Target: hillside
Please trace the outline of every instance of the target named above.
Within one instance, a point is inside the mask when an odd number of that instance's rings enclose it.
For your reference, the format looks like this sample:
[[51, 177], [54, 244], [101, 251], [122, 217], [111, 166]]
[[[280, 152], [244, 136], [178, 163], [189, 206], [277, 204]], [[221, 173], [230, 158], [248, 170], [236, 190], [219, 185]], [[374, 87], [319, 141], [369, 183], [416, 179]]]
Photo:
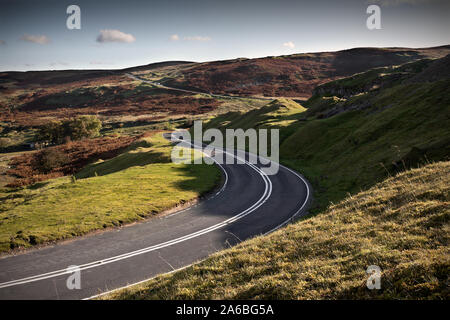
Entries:
[[302, 106], [291, 99], [279, 98], [258, 109], [252, 110], [246, 113], [238, 112], [230, 112], [224, 115], [210, 119], [206, 125], [209, 128], [221, 128], [229, 126], [236, 128], [241, 128], [243, 129], [276, 126], [285, 126], [292, 122], [288, 120], [294, 120], [296, 115], [307, 110]]
[[[279, 118], [270, 116], [270, 105], [259, 110], [244, 114], [230, 113], [218, 117], [207, 123], [205, 127], [238, 128], [245, 122], [254, 127], [264, 127], [268, 124], [280, 128], [280, 156], [283, 163], [305, 174], [315, 187], [316, 207], [314, 212], [324, 209], [330, 201], [335, 202], [345, 197], [347, 193], [354, 193], [369, 187], [392, 174], [431, 160], [439, 161], [449, 159], [450, 152], [450, 76], [433, 82], [428, 81], [418, 82], [418, 76], [424, 77], [431, 72], [436, 64], [449, 64], [449, 57], [436, 60], [422, 60], [396, 68], [377, 69], [329, 83], [317, 88], [314, 96], [303, 104], [307, 110], [299, 106], [296, 111]], [[265, 117], [270, 118], [261, 123], [257, 120]]]
[[[449, 299], [448, 277], [450, 266], [447, 246], [449, 240], [450, 162], [440, 162], [399, 174], [365, 191], [349, 197], [337, 204], [332, 206], [324, 213], [296, 223], [267, 236], [258, 237], [215, 255], [198, 264], [172, 274], [160, 276], [142, 284], [108, 294], [104, 299]], [[369, 265], [378, 265], [382, 270], [380, 290], [367, 290], [366, 285], [367, 275], [366, 270]]]
[[419, 49], [399, 48], [358, 48], [334, 52], [311, 53], [253, 59], [239, 59], [211, 62], [182, 66], [175, 72], [160, 75], [158, 80], [169, 86], [187, 88], [216, 93], [244, 95], [257, 95], [287, 97], [309, 98], [314, 88], [318, 85], [339, 78], [344, 77], [373, 68], [380, 67], [398, 65], [424, 58], [440, 58], [450, 53], [450, 45], [432, 48]]
[[[0, 151], [5, 152], [28, 150], [27, 145], [33, 142], [33, 138], [36, 128], [53, 119], [65, 119], [83, 115], [98, 115], [110, 132], [119, 127], [135, 127], [135, 131], [143, 132], [142, 127], [153, 129], [169, 129], [167, 122], [177, 120], [181, 121], [209, 117], [235, 110], [246, 111], [260, 107], [266, 102], [249, 97], [263, 95], [268, 96], [291, 97], [302, 101], [310, 97], [317, 85], [376, 67], [393, 66], [423, 58], [438, 58], [450, 53], [450, 45], [432, 48], [418, 49], [394, 48], [357, 48], [343, 51], [302, 54], [254, 59], [240, 59], [202, 63], [175, 61], [157, 63], [119, 70], [74, 70], [19, 72], [0, 72]], [[131, 72], [152, 81], [175, 87], [192, 88], [206, 93], [198, 94], [165, 89], [131, 79], [125, 75]], [[209, 95], [210, 92], [239, 95], [239, 97], [231, 100]], [[436, 74], [446, 72], [437, 65]]]
[[165, 89], [132, 79], [125, 74], [143, 69], [147, 72], [165, 72], [192, 64], [181, 62], [162, 62], [134, 68], [119, 70], [84, 70], [17, 72], [0, 72], [0, 153], [29, 150], [29, 144], [33, 143], [36, 130], [50, 121], [72, 118], [82, 115], [97, 115], [103, 123], [103, 134], [123, 133], [125, 131], [140, 134], [148, 130], [172, 129], [170, 122], [215, 115], [233, 110], [248, 110], [262, 106], [265, 101], [247, 98], [228, 100], [205, 94], [198, 94]]
[[222, 103], [218, 100], [207, 97], [156, 88], [152, 86], [134, 81], [123, 75], [114, 75], [108, 74], [101, 77], [90, 79], [81, 78], [75, 81], [63, 81], [50, 84], [46, 83], [36, 88], [36, 84], [17, 82], [13, 79], [4, 80], [0, 100], [2, 107], [0, 111], [0, 121], [13, 125], [27, 128], [40, 125], [50, 118], [66, 118], [78, 115], [95, 114], [107, 119], [117, 122], [125, 117], [135, 119], [147, 118], [147, 122], [165, 118], [169, 115], [173, 117], [177, 116], [203, 114], [215, 109]]
[[[125, 224], [150, 218], [197, 198], [214, 188], [220, 182], [221, 172], [217, 167], [204, 164], [200, 165], [175, 165], [170, 160], [172, 145], [158, 133], [153, 134], [136, 141], [123, 152], [110, 160], [101, 159], [84, 166], [82, 170], [73, 176], [60, 177], [21, 188], [0, 188], [0, 255], [13, 249], [31, 247], [83, 235], [92, 231], [121, 226]], [[75, 156], [81, 156], [85, 153], [79, 152]]]
[[[316, 204], [312, 212], [317, 213], [267, 236], [261, 236], [214, 255], [202, 262], [172, 274], [160, 276], [141, 284], [107, 294], [103, 299], [449, 299], [448, 278], [450, 267], [447, 245], [449, 232], [450, 148], [450, 78], [448, 72], [449, 56], [439, 59], [424, 59], [398, 66], [377, 68], [328, 83], [316, 88], [312, 97], [302, 105], [287, 99], [277, 99], [260, 109], [244, 113], [232, 112], [213, 118], [204, 124], [204, 128], [280, 128], [280, 156], [283, 163], [305, 174], [314, 187]], [[367, 269], [371, 265], [378, 265], [382, 269], [381, 290], [366, 289]]]

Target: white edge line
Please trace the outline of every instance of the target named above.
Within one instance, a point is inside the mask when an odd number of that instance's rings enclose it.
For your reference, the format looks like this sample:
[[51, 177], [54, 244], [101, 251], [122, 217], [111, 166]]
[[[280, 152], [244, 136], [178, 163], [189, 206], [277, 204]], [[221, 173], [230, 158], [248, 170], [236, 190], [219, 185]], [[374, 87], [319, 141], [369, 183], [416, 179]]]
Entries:
[[[201, 260], [174, 270], [164, 273], [158, 274], [147, 279], [131, 284], [98, 294], [81, 300], [90, 300], [121, 290], [126, 289], [133, 286], [141, 284], [161, 276], [169, 275], [176, 272], [181, 271], [187, 268], [200, 263], [204, 261], [210, 257], [208, 256]], [[286, 169], [295, 175], [304, 183], [306, 187], [307, 193], [305, 200], [301, 207], [288, 219], [266, 233], [262, 234], [264, 236], [269, 234], [279, 229], [290, 222], [294, 218], [302, 211], [310, 199], [309, 200], [310, 194], [310, 189], [307, 181], [299, 174], [293, 170], [281, 164], [278, 164], [282, 167]]]
[[[112, 257], [87, 263], [79, 266], [80, 271], [119, 261], [125, 259], [138, 255], [147, 253], [182, 242], [186, 241], [221, 228], [242, 218], [254, 211], [267, 201], [271, 194], [272, 190], [272, 183], [265, 173], [259, 169], [259, 168], [243, 159], [233, 155], [237, 159], [243, 160], [248, 165], [261, 175], [265, 184], [265, 190], [261, 198], [251, 206], [238, 214], [228, 219], [207, 228], [202, 229], [193, 233], [174, 239], [158, 244], [126, 253]], [[0, 289], [13, 286], [39, 281], [74, 272], [72, 270], [64, 269], [54, 271], [24, 278], [8, 281], [0, 284]], [[220, 164], [216, 162], [219, 166], [223, 168]], [[185, 142], [187, 142], [179, 139], [178, 140]], [[195, 147], [195, 144], [191, 144]]]
[[141, 284], [161, 276], [169, 275], [176, 272], [181, 271], [195, 265], [199, 264], [207, 259], [209, 256], [203, 259], [177, 269], [167, 272], [155, 275], [147, 279], [142, 280], [138, 282], [134, 283], [108, 291], [103, 292], [80, 300], [91, 300], [120, 290], [126, 289], [133, 286]]
[[[90, 300], [119, 290], [128, 288], [132, 286], [138, 285], [151, 280], [157, 277], [171, 274], [180, 271], [189, 267], [200, 263], [208, 258], [207, 256], [206, 258], [196, 262], [168, 272], [164, 273], [158, 274], [150, 278], [131, 284], [98, 294], [87, 298], [83, 298], [82, 300]], [[310, 190], [309, 186], [307, 182], [303, 177], [293, 170], [281, 164], [278, 164], [282, 167], [286, 169], [298, 177], [304, 183], [306, 187], [307, 193], [305, 200], [301, 207], [288, 219], [283, 222], [279, 225], [267, 232], [262, 235], [266, 235], [271, 233], [282, 227], [288, 223], [302, 211], [310, 199], [309, 200], [310, 194]], [[212, 158], [221, 168], [225, 174], [226, 178], [224, 185], [221, 189], [216, 195], [223, 191], [225, 187], [228, 180], [228, 175], [223, 167], [213, 158]], [[254, 209], [243, 216], [237, 219], [238, 220], [242, 218], [250, 213], [255, 210], [267, 200], [267, 199]], [[59, 276], [57, 275], [53, 275], [48, 277], [30, 281], [29, 282], [37, 281], [52, 277]], [[90, 267], [89, 268], [100, 265], [104, 264], [102, 259], [100, 263]], [[252, 167], [257, 167], [252, 165], [244, 159], [247, 164]], [[267, 178], [270, 183], [270, 190], [271, 188], [271, 183], [269, 178]], [[135, 255], [131, 255], [124, 258], [125, 259]], [[256, 171], [262, 175], [257, 169], [253, 168]], [[216, 228], [207, 232], [206, 233], [216, 230]], [[66, 270], [63, 274], [70, 273]], [[176, 242], [169, 245], [177, 244], [179, 242]], [[246, 211], [252, 207], [250, 207], [241, 213]], [[113, 261], [107, 263], [118, 261], [117, 259]], [[2, 284], [0, 284], [0, 288], [3, 288]], [[148, 253], [147, 252], [143, 252], [138, 254]], [[189, 240], [190, 238], [183, 240], [184, 241]], [[258, 200], [253, 206], [260, 201]], [[155, 248], [154, 250], [161, 249], [159, 248]], [[205, 230], [211, 228], [211, 227], [204, 229]], [[266, 186], [267, 188], [267, 182], [265, 182]], [[271, 189], [269, 195], [269, 197], [271, 193]], [[233, 217], [227, 220], [233, 219]], [[21, 282], [16, 284], [22, 284]], [[229, 153], [224, 151], [222, 151], [222, 152]], [[268, 175], [262, 173], [266, 176]], [[234, 220], [230, 222], [237, 221]], [[139, 249], [135, 251], [140, 251]], [[183, 237], [177, 238], [179, 239]], [[198, 230], [201, 231], [203, 230]], [[204, 233], [200, 234], [201, 235]], [[173, 239], [176, 240], [178, 239]]]
[[295, 175], [302, 180], [306, 187], [307, 193], [305, 200], [301, 207], [289, 218], [274, 228], [263, 234], [263, 235], [267, 235], [277, 230], [292, 221], [304, 208], [309, 201], [310, 195], [310, 189], [308, 183], [301, 175], [287, 167], [283, 165], [279, 164], [282, 167], [286, 169]]

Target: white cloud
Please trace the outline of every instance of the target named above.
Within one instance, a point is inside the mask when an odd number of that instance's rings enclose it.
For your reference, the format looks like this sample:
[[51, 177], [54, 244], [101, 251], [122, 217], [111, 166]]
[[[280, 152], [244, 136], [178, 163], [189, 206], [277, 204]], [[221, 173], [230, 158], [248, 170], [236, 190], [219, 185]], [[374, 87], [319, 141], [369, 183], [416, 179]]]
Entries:
[[44, 44], [46, 44], [50, 42], [50, 40], [47, 36], [43, 35], [31, 35], [25, 34], [25, 35], [21, 37], [21, 40], [29, 42], [31, 42], [43, 45]]
[[292, 49], [296, 46], [295, 45], [292, 41], [287, 42], [283, 43], [284, 48], [285, 47], [289, 47], [288, 48]]
[[180, 39], [178, 35], [176, 34], [172, 34], [174, 35], [171, 35], [169, 39], [172, 41], [178, 41]]
[[192, 41], [210, 41], [211, 39], [210, 37], [204, 36], [188, 36], [183, 38], [185, 39], [183, 40]]
[[96, 41], [101, 43], [108, 42], [118, 42], [131, 43], [135, 41], [136, 40], [134, 36], [130, 34], [128, 34], [118, 30], [106, 29], [100, 31], [100, 33], [97, 38]]

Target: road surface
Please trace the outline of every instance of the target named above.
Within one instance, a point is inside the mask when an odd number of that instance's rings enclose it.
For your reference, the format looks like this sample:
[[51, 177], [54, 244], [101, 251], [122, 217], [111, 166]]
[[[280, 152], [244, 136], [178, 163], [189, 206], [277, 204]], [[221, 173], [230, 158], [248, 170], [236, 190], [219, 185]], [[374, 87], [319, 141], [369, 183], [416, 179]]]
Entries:
[[175, 91], [177, 91], [194, 94], [199, 94], [206, 95], [217, 98], [230, 99], [249, 99], [262, 100], [271, 101], [277, 98], [275, 97], [266, 97], [244, 96], [226, 95], [222, 94], [210, 93], [199, 91], [192, 90], [173, 87], [170, 87], [154, 81], [147, 80], [145, 79], [129, 73], [125, 74], [131, 79], [139, 81], [150, 84], [159, 88]]
[[[287, 223], [294, 217], [304, 215], [311, 200], [311, 187], [301, 175], [283, 166], [276, 175], [267, 176], [260, 169], [261, 165], [247, 164], [224, 164], [219, 166], [223, 171], [224, 183], [220, 190], [191, 207], [167, 216], [153, 219], [118, 229], [88, 236], [35, 250], [22, 254], [0, 258], [0, 299], [82, 299], [91, 297], [107, 291], [139, 282], [157, 275], [175, 270], [199, 261], [217, 251], [227, 248], [253, 236], [268, 233]], [[66, 269], [74, 265], [80, 268], [80, 289], [68, 289], [67, 280], [73, 273], [73, 269]]]

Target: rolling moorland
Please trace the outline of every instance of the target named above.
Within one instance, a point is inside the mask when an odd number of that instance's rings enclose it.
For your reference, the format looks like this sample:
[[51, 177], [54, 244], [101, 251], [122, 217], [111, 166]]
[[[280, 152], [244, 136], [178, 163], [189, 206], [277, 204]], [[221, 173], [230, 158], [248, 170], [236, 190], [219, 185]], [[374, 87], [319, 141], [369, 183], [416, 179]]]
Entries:
[[[304, 173], [314, 186], [316, 202], [312, 212], [317, 213], [273, 234], [255, 238], [179, 272], [159, 277], [137, 286], [111, 293], [105, 299], [244, 299], [253, 298], [276, 299], [360, 298], [445, 299], [449, 294], [447, 285], [450, 263], [448, 253], [449, 209], [449, 160], [450, 90], [450, 55], [441, 59], [426, 59], [394, 67], [379, 68], [325, 84], [316, 88], [312, 97], [303, 106], [286, 99], [277, 100], [259, 109], [244, 113], [229, 113], [211, 119], [206, 127], [233, 128], [279, 128], [282, 141], [280, 155], [283, 163]], [[365, 287], [365, 268], [373, 263], [383, 269], [383, 289], [370, 292]]]
[[401, 64], [424, 58], [440, 58], [450, 53], [448, 45], [434, 48], [422, 49], [390, 48], [357, 48], [343, 51], [300, 54], [252, 59], [240, 59], [202, 63], [182, 66], [175, 71], [167, 72], [146, 72], [149, 77], [157, 78], [160, 82], [172, 87], [193, 88], [207, 92], [242, 95], [246, 96], [250, 95], [274, 97], [290, 97], [304, 100], [310, 97], [313, 90], [317, 85], [373, 68]]
[[[449, 152], [450, 93], [449, 61], [450, 45], [431, 49], [354, 49], [337, 52], [235, 60], [206, 63], [173, 62], [112, 71], [65, 71], [0, 74], [1, 171], [0, 250], [6, 252], [76, 236], [89, 232], [147, 218], [196, 198], [214, 187], [221, 177], [217, 168], [209, 166], [174, 166], [168, 157], [170, 145], [161, 138], [161, 132], [178, 128], [188, 128], [195, 119], [206, 119], [205, 127], [228, 128], [280, 128], [280, 162], [303, 173], [313, 185], [315, 201], [311, 211], [314, 215], [266, 237], [259, 237], [212, 257], [196, 266], [122, 292], [115, 293], [108, 298], [368, 298], [440, 298], [448, 296], [446, 284], [449, 265], [447, 250], [448, 234], [448, 162]], [[41, 127], [51, 121], [76, 117], [81, 115], [95, 115], [103, 123], [98, 135], [55, 145], [39, 150], [29, 149]], [[377, 292], [365, 291], [365, 267], [371, 264], [380, 265], [390, 285]], [[37, 164], [44, 151], [58, 149], [69, 157], [64, 162], [44, 171]], [[202, 92], [190, 93], [167, 89], [131, 79], [125, 73], [132, 73], [161, 84]], [[262, 95], [280, 97], [272, 101], [253, 99]], [[234, 99], [220, 98], [209, 93], [235, 95]], [[249, 272], [238, 276], [234, 270], [245, 268]], [[82, 212], [77, 209], [80, 203], [86, 204]], [[143, 185], [133, 189], [136, 179]], [[391, 237], [396, 233], [402, 233], [404, 237]]]
[[349, 77], [327, 83], [316, 88], [312, 97], [301, 106], [292, 100], [282, 99], [276, 100], [261, 108], [244, 114], [232, 112], [214, 118], [205, 124], [205, 128], [280, 128], [280, 158], [281, 162], [305, 174], [315, 187], [316, 206], [312, 212], [323, 210], [330, 202], [341, 200], [347, 193], [355, 193], [380, 181], [388, 175], [393, 175], [402, 170], [432, 161], [447, 160], [450, 154], [450, 133], [447, 129], [450, 125], [450, 56], [434, 60], [426, 59], [394, 67], [378, 68]]

